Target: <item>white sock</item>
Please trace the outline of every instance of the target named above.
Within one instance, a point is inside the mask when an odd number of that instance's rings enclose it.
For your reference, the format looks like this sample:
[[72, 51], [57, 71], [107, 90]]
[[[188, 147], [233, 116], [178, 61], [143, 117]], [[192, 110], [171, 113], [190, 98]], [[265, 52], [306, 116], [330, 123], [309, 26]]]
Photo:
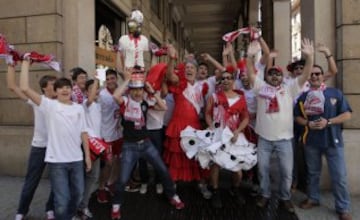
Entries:
[[46, 212], [47, 216], [47, 218], [55, 218], [54, 211], [52, 210], [50, 210]]
[[177, 201], [175, 202], [180, 202], [181, 201], [178, 195], [176, 193], [173, 197], [173, 200]]
[[16, 220], [22, 220], [24, 216], [21, 214], [16, 214], [15, 219]]
[[115, 204], [113, 205], [112, 206], [112, 210], [116, 212], [120, 209], [120, 205], [119, 204]]

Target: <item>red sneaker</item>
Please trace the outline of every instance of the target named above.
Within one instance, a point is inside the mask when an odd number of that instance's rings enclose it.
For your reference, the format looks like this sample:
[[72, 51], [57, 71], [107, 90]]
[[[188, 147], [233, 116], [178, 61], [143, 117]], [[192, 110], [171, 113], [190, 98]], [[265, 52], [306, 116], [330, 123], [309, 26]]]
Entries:
[[100, 203], [107, 203], [108, 201], [108, 195], [106, 190], [104, 189], [99, 189], [97, 193], [97, 201]]
[[111, 217], [112, 220], [120, 220], [121, 218], [121, 216], [120, 209], [119, 209], [116, 211], [115, 212], [113, 208], [112, 210]]
[[178, 195], [174, 195], [176, 196], [172, 196], [174, 197], [170, 199], [170, 204], [174, 206], [176, 209], [180, 210], [184, 208], [185, 206], [185, 205], [180, 199]]

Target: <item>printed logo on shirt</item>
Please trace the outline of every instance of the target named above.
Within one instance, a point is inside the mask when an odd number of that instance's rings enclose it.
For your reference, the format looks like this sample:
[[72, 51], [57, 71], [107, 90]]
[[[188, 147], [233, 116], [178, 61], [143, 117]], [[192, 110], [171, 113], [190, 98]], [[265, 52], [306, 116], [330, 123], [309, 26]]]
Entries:
[[335, 98], [330, 98], [330, 102], [332, 105], [336, 105], [337, 101], [337, 99]]

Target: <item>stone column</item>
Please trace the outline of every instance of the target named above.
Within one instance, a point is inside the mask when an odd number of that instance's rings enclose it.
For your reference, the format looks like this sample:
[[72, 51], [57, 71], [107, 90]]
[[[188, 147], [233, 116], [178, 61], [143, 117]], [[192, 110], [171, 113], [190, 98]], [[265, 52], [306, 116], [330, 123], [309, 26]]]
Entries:
[[[333, 53], [335, 53], [335, 11], [335, 4], [334, 0], [319, 0], [315, 1], [309, 0], [301, 0], [301, 32], [302, 38], [306, 37], [314, 41], [314, 46], [318, 43], [323, 43], [330, 48]], [[325, 160], [324, 159], [323, 165], [321, 181], [321, 187], [326, 189], [330, 189], [331, 185], [330, 178]], [[327, 69], [327, 61], [322, 53], [315, 52], [315, 63], [321, 65], [326, 72]], [[328, 80], [327, 84], [333, 86], [334, 84], [335, 78]]]
[[90, 73], [95, 70], [95, 37], [94, 33], [95, 27], [95, 0], [79, 0], [75, 1], [71, 0], [62, 0], [63, 16], [63, 24], [64, 54], [64, 66], [63, 66], [65, 75], [68, 76], [70, 69], [76, 66], [80, 66]]
[[[63, 26], [62, 19], [62, 12], [57, 0], [43, 0], [33, 1], [11, 0], [2, 0], [0, 10], [0, 32], [6, 36], [8, 42], [14, 45], [16, 50], [23, 52], [35, 51], [42, 54], [53, 54], [58, 61], [62, 62], [62, 45], [63, 41], [61, 31]], [[33, 129], [31, 126], [33, 123], [33, 111], [31, 107], [11, 92], [9, 90], [6, 85], [6, 76], [7, 66], [0, 60], [0, 146], [1, 151], [0, 158], [0, 175], [7, 175], [18, 176], [23, 175], [26, 171], [26, 164], [29, 153], [31, 140], [33, 133]], [[37, 64], [32, 64], [30, 71], [30, 83], [31, 87], [40, 92], [38, 81], [42, 76], [47, 74], [54, 75], [61, 75], [61, 73], [57, 73], [51, 69]], [[16, 68], [17, 72], [17, 80], [21, 64], [18, 64]]]
[[345, 153], [348, 175], [349, 185], [351, 193], [358, 195], [360, 194], [360, 170], [358, 167], [360, 155], [359, 141], [360, 131], [360, 89], [359, 85], [360, 79], [360, 44], [359, 40], [360, 32], [360, 3], [356, 0], [336, 0], [333, 6], [336, 7], [336, 51], [337, 51], [336, 55], [339, 71], [337, 79], [337, 86], [342, 89], [353, 110], [352, 119], [344, 124]]
[[[335, 0], [320, 0], [316, 1], [306, 0], [301, 0], [301, 32], [302, 38], [306, 37], [314, 41], [314, 47], [318, 43], [322, 43], [329, 47], [332, 52], [335, 53], [335, 4]], [[321, 65], [326, 71], [327, 67], [327, 61], [323, 54], [316, 52], [315, 55], [315, 63]], [[335, 78], [327, 82], [328, 85], [335, 85]], [[336, 58], [336, 56], [333, 57]]]
[[[356, 0], [319, 0], [315, 1], [309, 0], [301, 0], [302, 36], [311, 38], [316, 43], [320, 42], [326, 44], [332, 52], [337, 62], [338, 70], [337, 76], [325, 83], [330, 86], [334, 86], [343, 91], [353, 110], [352, 119], [344, 124], [345, 158], [347, 167], [348, 179], [351, 194], [360, 194], [360, 181], [358, 177], [360, 174], [358, 167], [358, 159], [360, 156], [360, 150], [358, 146], [358, 140], [360, 124], [359, 114], [360, 108], [359, 94], [360, 90], [358, 84], [360, 78], [359, 68], [360, 53], [359, 50], [360, 45], [357, 36], [360, 36], [359, 15], [360, 6]], [[330, 178], [327, 171], [327, 167], [324, 165], [321, 181], [321, 188], [330, 188]], [[327, 61], [323, 54], [316, 53], [315, 58], [315, 62], [327, 70]]]
[[291, 58], [291, 5], [289, 0], [273, 0], [273, 19], [274, 49], [279, 50], [279, 56], [276, 60], [276, 65], [280, 65], [283, 68], [285, 68]]

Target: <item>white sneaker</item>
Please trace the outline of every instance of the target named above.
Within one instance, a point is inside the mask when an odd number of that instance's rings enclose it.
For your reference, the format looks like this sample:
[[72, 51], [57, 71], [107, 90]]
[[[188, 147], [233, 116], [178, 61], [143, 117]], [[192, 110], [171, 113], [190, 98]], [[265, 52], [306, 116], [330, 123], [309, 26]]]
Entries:
[[208, 189], [206, 184], [200, 184], [198, 185], [201, 193], [204, 199], [210, 199], [212, 195], [212, 194]]
[[84, 208], [82, 211], [82, 219], [86, 219], [93, 218], [93, 215], [88, 208]]
[[162, 184], [158, 183], [157, 185], [156, 183], [156, 193], [158, 194], [162, 194], [163, 192], [163, 188]]
[[141, 184], [139, 192], [141, 193], [139, 194], [146, 194], [147, 192], [147, 184]]
[[50, 210], [46, 212], [47, 220], [55, 220], [55, 216], [54, 211]]
[[20, 214], [16, 214], [15, 219], [16, 220], [23, 220], [24, 219], [24, 215]]

